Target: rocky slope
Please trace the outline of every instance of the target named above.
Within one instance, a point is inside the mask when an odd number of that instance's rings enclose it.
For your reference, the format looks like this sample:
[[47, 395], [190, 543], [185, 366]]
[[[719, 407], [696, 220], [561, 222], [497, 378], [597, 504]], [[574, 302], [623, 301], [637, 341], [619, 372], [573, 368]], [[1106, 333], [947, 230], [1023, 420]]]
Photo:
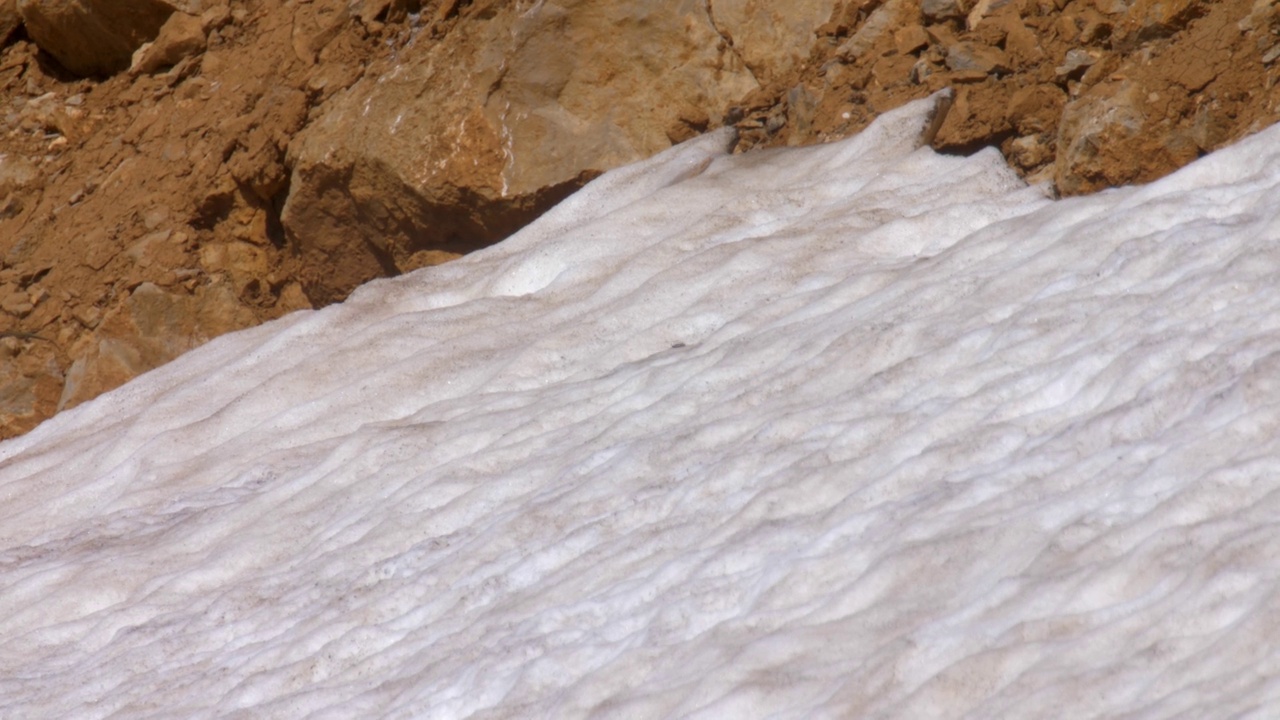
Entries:
[[739, 149], [823, 142], [858, 131], [877, 114], [947, 86], [956, 98], [931, 139], [935, 148], [956, 153], [996, 144], [1019, 172], [1069, 195], [1157, 178], [1202, 154], [1274, 122], [1280, 110], [1275, 61], [1280, 55], [1280, 8], [1265, 0], [884, 0], [801, 0], [773, 5], [745, 0], [658, 3], [617, 0], [0, 0], [0, 429], [0, 437], [14, 435], [216, 336], [299, 309], [339, 301], [360, 282], [444, 261], [501, 239], [600, 172], [727, 123], [739, 128]]

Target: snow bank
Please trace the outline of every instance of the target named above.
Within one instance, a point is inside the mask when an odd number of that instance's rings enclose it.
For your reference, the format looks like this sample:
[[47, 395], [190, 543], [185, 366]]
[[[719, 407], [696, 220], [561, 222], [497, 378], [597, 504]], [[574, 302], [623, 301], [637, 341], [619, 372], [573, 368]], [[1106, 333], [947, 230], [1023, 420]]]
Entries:
[[0, 717], [636, 717], [1175, 717], [1275, 716], [1280, 710], [1275, 628], [1280, 619], [1280, 450], [1279, 129], [1269, 130], [1150, 186], [1054, 203], [1019, 182], [993, 150], [958, 159], [914, 147], [929, 110], [926, 100], [885, 116], [858, 138], [820, 147], [728, 157], [725, 135], [710, 135], [601, 178], [510, 241], [457, 262], [364, 287], [347, 303], [223, 337], [0, 448]]

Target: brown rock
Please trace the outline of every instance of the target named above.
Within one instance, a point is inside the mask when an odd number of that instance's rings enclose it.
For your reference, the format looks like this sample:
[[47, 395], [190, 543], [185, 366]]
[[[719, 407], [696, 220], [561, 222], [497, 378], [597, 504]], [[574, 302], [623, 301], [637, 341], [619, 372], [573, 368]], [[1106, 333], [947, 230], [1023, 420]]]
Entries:
[[872, 70], [872, 77], [877, 87], [888, 88], [912, 82], [913, 74], [913, 69], [918, 61], [916, 57], [909, 55], [900, 55], [895, 53], [877, 59]]
[[1102, 44], [1109, 43], [1111, 38], [1114, 34], [1114, 24], [1113, 20], [1100, 14], [1092, 9], [1088, 9], [1082, 16], [1083, 25], [1080, 36], [1080, 41], [1087, 44]]
[[754, 0], [718, 0], [708, 4], [714, 25], [726, 38], [731, 38], [733, 48], [758, 81], [765, 83], [786, 76], [806, 58], [820, 28], [832, 15], [832, 0], [794, 0], [778, 3], [761, 3]]
[[1021, 88], [1014, 92], [1010, 100], [1009, 119], [1018, 132], [1025, 135], [1055, 131], [1064, 106], [1067, 100], [1066, 93], [1057, 85], [1046, 83]]
[[301, 255], [300, 279], [310, 299], [322, 303], [340, 299], [361, 282], [408, 267], [419, 250], [465, 252], [504, 238], [598, 172], [647, 156], [670, 145], [667, 131], [691, 103], [715, 120], [759, 85], [699, 5], [678, 13], [653, 13], [645, 2], [578, 0], [523, 13], [500, 5], [486, 22], [458, 25], [438, 43], [422, 43], [405, 48], [393, 72], [358, 83], [288, 147], [294, 175], [282, 216], [285, 234]]
[[1146, 121], [1141, 108], [1140, 86], [1128, 80], [1098, 85], [1082, 97], [1066, 105], [1057, 136], [1057, 155], [1055, 171], [1055, 183], [1060, 193], [1067, 195], [1086, 193], [1105, 187], [1129, 183], [1137, 177], [1135, 163], [1125, 162], [1116, 150], [1125, 146], [1143, 130]]
[[1035, 33], [1015, 17], [1010, 19], [1004, 25], [1005, 34], [1004, 49], [1012, 65], [1016, 68], [1023, 68], [1030, 67], [1043, 60], [1045, 54]]
[[0, 437], [9, 437], [29, 430], [46, 417], [52, 404], [49, 398], [56, 398], [61, 382], [60, 378], [39, 370], [50, 364], [52, 353], [49, 342], [32, 338], [2, 338], [0, 342]]
[[205, 44], [205, 33], [201, 18], [181, 12], [174, 12], [160, 29], [159, 33], [154, 41], [143, 45], [133, 54], [130, 70], [133, 74], [152, 73], [163, 68], [171, 67], [187, 57], [202, 52]]
[[1102, 13], [1113, 15], [1123, 13], [1127, 10], [1133, 0], [1093, 0], [1093, 6]]
[[6, 220], [18, 216], [26, 207], [22, 200], [14, 194], [10, 193], [0, 198], [0, 220]]
[[5, 154], [0, 154], [0, 197], [12, 192], [25, 189], [37, 184], [40, 174], [36, 166], [28, 160], [22, 157]]
[[895, 33], [894, 38], [896, 48], [899, 53], [904, 55], [913, 53], [927, 46], [929, 41], [928, 35], [920, 25], [913, 24], [903, 28]]
[[231, 132], [236, 136], [234, 152], [226, 163], [234, 180], [264, 202], [270, 202], [286, 187], [288, 176], [284, 163], [285, 151], [291, 137], [300, 130], [306, 119], [307, 99], [303, 92], [288, 87], [271, 87], [250, 112], [237, 119], [244, 124], [244, 129], [234, 128]]
[[859, 23], [863, 8], [861, 3], [837, 3], [829, 20], [818, 28], [817, 35], [822, 38], [841, 37], [847, 37]]
[[203, 31], [205, 35], [212, 31], [219, 30], [228, 25], [232, 19], [230, 8], [224, 4], [219, 4], [207, 9], [200, 15], [201, 25]]
[[930, 77], [936, 74], [938, 70], [937, 66], [925, 58], [919, 58], [912, 66], [909, 76], [910, 80], [914, 83], [921, 84], [927, 82]]
[[794, 130], [789, 141], [793, 145], [798, 145], [806, 143], [812, 135], [812, 126], [818, 98], [803, 85], [798, 85], [790, 90], [787, 95], [786, 111], [787, 124], [791, 126]]
[[3, 46], [13, 34], [16, 29], [21, 25], [22, 21], [17, 9], [17, 0], [0, 0], [0, 46]]
[[897, 29], [908, 23], [915, 23], [918, 18], [918, 13], [914, 5], [906, 0], [888, 0], [870, 14], [856, 32], [837, 49], [836, 55], [847, 61], [858, 59], [886, 40], [892, 40]]
[[407, 272], [421, 268], [439, 265], [463, 257], [459, 254], [430, 250], [424, 250], [413, 254], [410, 258], [404, 271]]
[[0, 310], [8, 314], [19, 318], [24, 317], [34, 309], [29, 296], [25, 291], [12, 286], [5, 288], [0, 288]]
[[170, 14], [179, 8], [171, 0], [17, 0], [17, 6], [29, 34], [40, 48], [54, 57], [68, 70], [82, 76], [110, 74], [128, 68], [134, 51], [144, 43], [154, 39]]
[[1077, 18], [1073, 15], [1062, 14], [1056, 18], [1053, 25], [1056, 36], [1063, 41], [1070, 43], [1076, 42], [1080, 35], [1081, 27], [1077, 22]]
[[95, 306], [82, 306], [74, 307], [71, 312], [74, 319], [88, 329], [92, 329], [96, 327], [101, 319], [101, 310]]
[[945, 52], [946, 49], [959, 42], [959, 39], [953, 30], [946, 24], [935, 24], [926, 27], [926, 33], [934, 44], [939, 47]]
[[998, 82], [984, 75], [979, 83], [957, 86], [953, 103], [932, 144], [936, 149], [970, 149], [988, 142], [990, 138], [1007, 134], [1010, 130], [1008, 111], [1010, 89], [1006, 83]]
[[[1120, 59], [1105, 54], [1081, 79], [1078, 99], [1066, 105], [1057, 137], [1055, 179], [1062, 194], [1080, 194], [1105, 187], [1153, 180], [1248, 131], [1242, 117], [1265, 115], [1269, 124], [1277, 114], [1249, 102], [1269, 81], [1260, 57], [1250, 51], [1255, 40], [1239, 32], [1240, 17], [1247, 3], [1189, 4], [1172, 3], [1162, 9], [1135, 3], [1130, 18], [1154, 18], [1166, 28], [1180, 28], [1175, 37], [1155, 41], [1151, 47]], [[1261, 120], [1253, 120], [1254, 127], [1261, 127]]]
[[966, 15], [966, 25], [968, 29], [973, 30], [979, 27], [988, 16], [999, 9], [1004, 8], [1010, 5], [1011, 0], [977, 0], [971, 4], [971, 8]]
[[1186, 27], [1189, 22], [1203, 12], [1202, 3], [1195, 0], [1134, 0], [1125, 13], [1123, 18], [1116, 29], [1116, 33], [1128, 43], [1132, 44], [1170, 36]]
[[190, 295], [169, 292], [151, 283], [142, 283], [130, 293], [126, 301], [102, 318], [93, 332], [84, 338], [76, 352], [77, 358], [68, 371], [58, 407], [65, 410], [111, 389], [200, 345], [214, 337], [252, 322], [252, 316], [237, 299], [232, 289], [225, 284], [211, 284]]

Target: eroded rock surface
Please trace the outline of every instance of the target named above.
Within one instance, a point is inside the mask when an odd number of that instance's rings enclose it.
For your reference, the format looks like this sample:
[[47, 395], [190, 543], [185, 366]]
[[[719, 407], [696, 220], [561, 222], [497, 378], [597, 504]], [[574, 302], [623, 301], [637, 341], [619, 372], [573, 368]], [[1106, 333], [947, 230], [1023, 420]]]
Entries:
[[1152, 179], [1275, 121], [1280, 112], [1280, 6], [1267, 0], [803, 0], [794, 3], [569, 0], [0, 0], [0, 416], [0, 438], [23, 432], [60, 409], [74, 406], [221, 333], [340, 299], [363, 280], [441, 262], [503, 238], [591, 176], [725, 124], [737, 125], [740, 153], [762, 146], [818, 143], [857, 132], [879, 114], [944, 87], [953, 88], [954, 101], [931, 144], [946, 153], [997, 145], [1020, 174], [1068, 195]]
[[19, 13], [31, 38], [67, 69], [79, 75], [105, 75], [127, 68], [134, 51], [144, 43], [154, 39], [165, 22], [175, 10], [198, 10], [201, 0], [16, 0]]
[[700, 5], [655, 4], [641, 0], [563, 0], [524, 7], [518, 2], [459, 26], [435, 42], [420, 26], [388, 73], [367, 76], [333, 102], [292, 147], [292, 187], [282, 218], [289, 242], [301, 252], [303, 286], [314, 302], [339, 300], [364, 281], [488, 245], [512, 233], [599, 172], [649, 156], [682, 137], [722, 124], [726, 109], [759, 86]]
[[[956, 90], [956, 103], [932, 144], [943, 151], [964, 152], [986, 145], [998, 145], [1014, 167], [1033, 181], [1051, 182], [1061, 194], [1079, 194], [1107, 187], [1155, 179], [1214, 149], [1268, 125], [1280, 117], [1276, 62], [1280, 55], [1280, 7], [1265, 0], [1212, 2], [1147, 0], [981, 0], [967, 4], [938, 0], [840, 3], [812, 49], [808, 69], [763, 88], [747, 107], [742, 147], [820, 142], [852, 132], [886, 109], [947, 86]], [[800, 113], [787, 105], [787, 97], [807, 97]]]

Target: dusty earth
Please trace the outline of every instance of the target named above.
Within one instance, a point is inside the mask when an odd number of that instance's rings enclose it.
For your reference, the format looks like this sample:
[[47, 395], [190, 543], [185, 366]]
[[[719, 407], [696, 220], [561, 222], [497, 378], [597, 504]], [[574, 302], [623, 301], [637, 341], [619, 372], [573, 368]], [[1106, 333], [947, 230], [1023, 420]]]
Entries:
[[1279, 112], [1280, 8], [1268, 0], [824, 0], [798, 1], [781, 10], [748, 0], [646, 3], [617, 0], [184, 0], [0, 0], [0, 437], [13, 436], [225, 332], [342, 299], [359, 282], [441, 262], [500, 240], [597, 174], [723, 124], [738, 126], [740, 153], [761, 146], [821, 143], [857, 132], [879, 113], [948, 86], [956, 98], [931, 144], [941, 151], [963, 153], [994, 144], [1025, 177], [1069, 195], [1151, 180], [1275, 121]]

